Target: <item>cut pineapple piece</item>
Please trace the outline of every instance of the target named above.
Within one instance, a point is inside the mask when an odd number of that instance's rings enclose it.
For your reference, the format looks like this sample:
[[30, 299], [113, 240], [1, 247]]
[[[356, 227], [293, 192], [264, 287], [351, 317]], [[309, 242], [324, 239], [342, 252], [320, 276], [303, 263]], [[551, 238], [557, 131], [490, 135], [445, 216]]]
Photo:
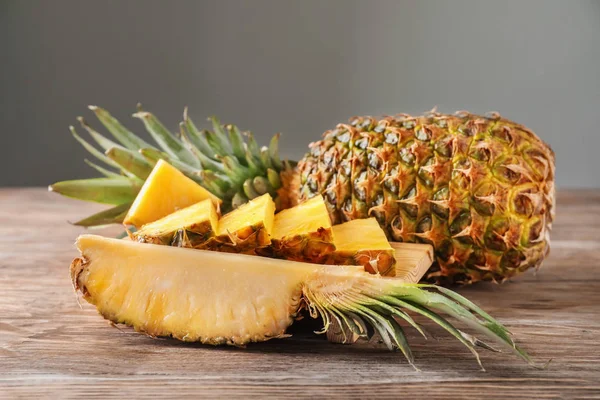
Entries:
[[271, 243], [271, 234], [273, 227], [275, 209], [275, 205], [270, 195], [266, 194], [256, 198], [225, 215], [219, 220], [216, 236], [204, 244], [202, 248], [213, 250], [229, 252], [243, 252], [254, 251], [255, 248], [266, 246]]
[[275, 215], [273, 227], [271, 254], [263, 254], [292, 260], [322, 263], [326, 256], [335, 250], [333, 239], [331, 222], [323, 197], [319, 195], [292, 208], [284, 210]]
[[175, 168], [163, 160], [159, 160], [145, 182], [124, 219], [124, 224], [133, 225], [138, 228], [144, 225], [155, 221], [176, 211], [206, 199], [211, 199], [215, 205], [219, 205], [221, 200]]
[[382, 275], [391, 276], [396, 276], [394, 267], [396, 263], [394, 250], [388, 241], [384, 232], [375, 218], [353, 220], [339, 225], [334, 225], [332, 229], [336, 251], [330, 255], [328, 263], [332, 264], [351, 265], [360, 265], [364, 266], [365, 270], [374, 274], [378, 273]]
[[420, 330], [418, 326], [405, 311], [414, 311], [439, 324], [477, 355], [475, 345], [483, 343], [476, 338], [459, 331], [438, 314], [443, 313], [456, 318], [489, 337], [497, 339], [528, 361], [527, 355], [515, 345], [506, 329], [471, 302], [448, 290], [429, 285], [427, 290], [399, 279], [371, 275], [354, 267], [344, 266], [328, 266], [234, 254], [153, 245], [83, 234], [76, 242], [82, 256], [72, 262], [70, 272], [74, 287], [82, 293], [85, 300], [96, 306], [101, 315], [115, 323], [124, 323], [152, 336], [169, 336], [186, 341], [199, 341], [203, 343], [243, 345], [249, 342], [282, 337], [303, 304], [307, 305], [311, 316], [323, 318], [325, 332], [330, 328], [332, 319], [340, 323], [343, 328], [367, 337], [372, 327], [389, 349], [399, 348], [412, 365], [413, 357], [402, 329], [395, 318], [401, 319]]
[[218, 216], [214, 205], [211, 199], [207, 199], [175, 212], [151, 223], [145, 225], [138, 231], [134, 233], [135, 239], [140, 242], [157, 244], [170, 245], [181, 247], [196, 247], [201, 245], [214, 235], [217, 230], [218, 222]]

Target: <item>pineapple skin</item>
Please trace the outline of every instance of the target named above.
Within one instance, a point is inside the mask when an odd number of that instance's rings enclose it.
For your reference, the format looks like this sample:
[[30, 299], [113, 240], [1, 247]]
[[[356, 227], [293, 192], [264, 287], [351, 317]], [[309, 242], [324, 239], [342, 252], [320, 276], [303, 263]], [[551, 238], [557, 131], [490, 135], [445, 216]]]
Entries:
[[210, 222], [203, 222], [205, 223], [195, 224], [186, 229], [179, 229], [172, 233], [157, 236], [140, 234], [134, 234], [135, 240], [141, 243], [157, 244], [162, 245], [168, 245], [178, 247], [183, 247], [196, 248], [210, 239], [214, 234]]
[[368, 273], [394, 277], [396, 273], [395, 267], [396, 261], [394, 256], [396, 252], [392, 249], [388, 250], [362, 250], [354, 252], [344, 251], [335, 251], [329, 254], [324, 264], [331, 265], [356, 265], [363, 266]]
[[549, 233], [554, 217], [555, 199], [554, 176], [554, 152], [530, 130], [493, 113], [483, 117], [462, 111], [450, 116], [433, 111], [421, 116], [400, 115], [385, 118], [357, 117], [324, 133], [322, 140], [310, 144], [308, 154], [298, 163], [296, 175], [286, 184], [293, 202], [302, 201], [322, 193], [334, 224], [374, 215], [392, 241], [429, 243], [435, 247], [436, 261], [426, 276], [428, 280], [443, 284], [462, 284], [488, 280], [501, 282], [532, 267], [538, 268], [549, 251]]
[[261, 249], [257, 249], [257, 254], [274, 258], [279, 258], [296, 261], [308, 262], [318, 264], [324, 264], [335, 250], [335, 246], [333, 240], [332, 229], [320, 228], [315, 232], [311, 232], [306, 234], [289, 236], [278, 239], [272, 239], [271, 246]]
[[253, 254], [256, 249], [268, 246], [271, 242], [270, 236], [263, 224], [258, 224], [247, 226], [229, 235], [222, 235], [214, 236], [202, 243], [193, 248], [222, 252], [235, 253]]

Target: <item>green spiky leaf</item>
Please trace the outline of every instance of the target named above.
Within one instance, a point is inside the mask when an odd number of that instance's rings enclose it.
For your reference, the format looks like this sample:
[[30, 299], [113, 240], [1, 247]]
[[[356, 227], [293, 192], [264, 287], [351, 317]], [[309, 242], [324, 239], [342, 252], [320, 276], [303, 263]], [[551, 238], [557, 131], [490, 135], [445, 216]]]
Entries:
[[255, 191], [260, 195], [262, 195], [266, 193], [271, 193], [275, 191], [267, 179], [261, 176], [255, 176], [252, 181], [252, 185]]
[[247, 198], [251, 200], [259, 196], [260, 194], [254, 189], [253, 184], [251, 179], [249, 177], [243, 184], [243, 190]]
[[279, 144], [280, 134], [278, 133], [273, 136], [270, 142], [268, 150], [269, 155], [271, 164], [275, 169], [279, 170], [283, 167], [279, 155]]
[[239, 192], [236, 192], [232, 199], [232, 208], [235, 209], [244, 204], [248, 202], [250, 200], [243, 193]]
[[196, 181], [208, 190], [215, 195], [220, 198], [226, 198], [226, 193], [230, 188], [229, 183], [217, 176], [214, 172], [210, 171], [203, 171], [199, 175]]
[[247, 148], [249, 152], [252, 156], [256, 162], [261, 161], [261, 153], [260, 148], [253, 135], [250, 131], [246, 133], [247, 139]]
[[[409, 284], [391, 278], [381, 278], [376, 280], [370, 279], [367, 285], [357, 285], [351, 288], [345, 287], [341, 292], [320, 291], [313, 292], [306, 287], [304, 293], [312, 317], [320, 316], [323, 320], [325, 332], [329, 328], [332, 318], [343, 328], [356, 333], [369, 335], [369, 327], [375, 330], [389, 348], [399, 348], [411, 364], [413, 360], [411, 352], [402, 329], [395, 319], [398, 317], [404, 320], [424, 334], [405, 311], [410, 311], [424, 316], [442, 327], [470, 350], [481, 366], [478, 354], [475, 347], [496, 351], [496, 349], [476, 337], [461, 331], [440, 314], [440, 312], [468, 325], [486, 336], [511, 347], [517, 348], [512, 340], [506, 341], [508, 333], [505, 327], [485, 313], [478, 307], [461, 296], [445, 289], [441, 290], [435, 288], [439, 293], [427, 290], [435, 287]], [[521, 350], [515, 352], [526, 361], [532, 363], [526, 353]]]
[[[159, 148], [149, 144], [126, 128], [106, 110], [95, 106], [89, 106], [99, 120], [117, 141], [110, 140], [89, 126], [83, 118], [79, 118], [82, 127], [88, 131], [94, 141], [109, 154], [110, 158], [83, 139], [70, 127], [74, 137], [96, 158], [111, 167], [118, 169], [121, 175], [87, 160], [86, 163], [108, 178], [127, 178], [136, 192], [158, 159], [163, 159], [222, 199], [223, 203], [222, 211], [228, 211], [230, 206], [238, 206], [256, 196], [269, 193], [273, 196], [276, 203], [281, 202], [276, 193], [281, 184], [279, 176], [281, 169], [290, 167], [287, 162], [281, 163], [277, 155], [278, 135], [272, 139], [269, 147], [260, 148], [251, 133], [241, 132], [235, 125], [223, 125], [215, 118], [211, 119], [215, 132], [200, 132], [185, 110], [184, 119], [180, 124], [180, 136], [171, 133], [152, 114], [144, 111], [138, 103], [138, 113], [133, 115], [142, 120], [149, 133], [158, 142]], [[102, 188], [80, 183], [75, 187], [66, 189], [60, 186], [55, 187], [69, 196], [91, 201], [116, 202], [113, 198], [97, 194]], [[122, 192], [122, 188], [116, 188], [111, 180], [105, 192], [110, 193]]]
[[126, 128], [115, 118], [107, 111], [97, 106], [90, 105], [88, 108], [93, 111], [98, 119], [104, 126], [122, 145], [131, 150], [136, 151], [142, 148], [148, 148], [153, 147]]
[[106, 151], [107, 150], [114, 147], [119, 147], [123, 148], [121, 145], [108, 139], [99, 133], [95, 130], [89, 125], [87, 123], [83, 117], [77, 117], [77, 121], [78, 120], [82, 128], [84, 128], [102, 149]]
[[166, 161], [179, 170], [188, 176], [197, 176], [202, 170], [183, 163], [181, 161], [172, 158], [167, 154], [156, 149], [140, 149], [139, 152], [153, 167], [161, 158]]
[[232, 149], [233, 154], [237, 157], [240, 162], [246, 162], [246, 151], [244, 146], [244, 142], [242, 134], [238, 127], [234, 125], [227, 125], [226, 128], [229, 133], [229, 137]]
[[219, 172], [225, 172], [221, 163], [209, 157], [196, 146], [190, 137], [188, 132], [184, 129], [180, 125], [181, 135], [183, 141], [188, 147], [197, 159], [199, 160], [200, 168], [207, 170]]
[[274, 168], [272, 161], [270, 157], [268, 148], [267, 147], [263, 147], [260, 151], [261, 156], [261, 161], [265, 168], [269, 169], [270, 168]]
[[152, 170], [152, 165], [147, 162], [139, 153], [120, 147], [114, 147], [106, 150], [106, 156], [118, 164], [123, 169], [130, 172], [137, 177], [143, 180], [147, 178]]
[[92, 162], [87, 159], [84, 159], [84, 162], [89, 166], [97, 171], [104, 176], [110, 178], [118, 178], [123, 176], [119, 174], [102, 167]]
[[71, 198], [88, 201], [106, 204], [119, 205], [133, 201], [140, 188], [135, 182], [130, 179], [123, 177], [118, 178], [98, 178], [73, 180], [58, 182], [49, 186], [49, 190]]
[[85, 227], [100, 226], [117, 223], [122, 223], [132, 203], [125, 203], [92, 215], [76, 222], [72, 224]]
[[279, 173], [272, 169], [268, 169], [267, 172], [267, 178], [272, 187], [276, 190], [280, 188], [281, 186], [281, 181]]
[[185, 131], [187, 132], [190, 142], [204, 155], [212, 159], [216, 159], [216, 154], [207, 141], [204, 134], [198, 130], [192, 119], [188, 116], [187, 107], [184, 111], [184, 119], [183, 123], [185, 127]]
[[104, 154], [95, 148], [90, 144], [79, 136], [73, 126], [70, 126], [69, 128], [74, 138], [91, 154], [96, 158], [106, 164], [115, 168], [120, 169], [120, 166], [112, 160], [111, 160]]
[[211, 121], [213, 128], [213, 132], [206, 132], [205, 136], [208, 142], [216, 153], [217, 155], [222, 156], [232, 155], [232, 149], [226, 133], [219, 121], [216, 117], [212, 117], [208, 119]]
[[256, 175], [260, 175], [264, 174], [265, 170], [265, 169], [261, 162], [257, 162], [253, 156], [252, 156], [248, 150], [246, 150], [245, 159], [246, 160], [245, 165], [247, 165], [249, 170], [249, 173], [256, 176]]
[[243, 166], [239, 163], [235, 157], [230, 156], [226, 156], [221, 159], [225, 174], [230, 178], [232, 182], [238, 185], [242, 185], [246, 178], [250, 174], [248, 168]]
[[147, 130], [165, 152], [170, 155], [170, 156], [190, 165], [196, 167], [200, 167], [198, 160], [184, 144], [179, 140], [151, 113], [144, 111], [133, 114], [133, 116], [142, 120]]

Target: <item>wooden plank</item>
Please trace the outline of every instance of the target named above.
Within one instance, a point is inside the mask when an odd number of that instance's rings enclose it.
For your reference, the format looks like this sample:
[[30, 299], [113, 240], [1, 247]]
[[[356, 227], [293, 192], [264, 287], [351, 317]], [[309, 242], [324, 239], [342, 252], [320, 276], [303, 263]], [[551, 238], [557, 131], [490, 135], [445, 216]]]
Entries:
[[[69, 280], [68, 265], [77, 254], [72, 242], [83, 229], [66, 224], [104, 207], [61, 198], [42, 189], [0, 189], [0, 398], [75, 398], [97, 399], [131, 397], [173, 398], [279, 398], [284, 397], [393, 398], [464, 399], [495, 398], [600, 398], [600, 191], [561, 192], [558, 197], [557, 218], [553, 228], [551, 254], [537, 274], [530, 271], [503, 285], [485, 283], [456, 289], [508, 326], [519, 344], [538, 361], [553, 360], [546, 370], [535, 370], [511, 355], [482, 352], [481, 359], [488, 372], [482, 372], [469, 352], [444, 332], [426, 321], [421, 321], [432, 336], [427, 342], [412, 330], [405, 330], [421, 372], [417, 372], [405, 362], [401, 354], [389, 352], [375, 341], [346, 346], [329, 343], [324, 336], [311, 333], [319, 325], [308, 318], [293, 325], [291, 338], [250, 345], [244, 349], [187, 344], [165, 339], [153, 340], [127, 329], [118, 330], [109, 326], [89, 304], [79, 306]], [[107, 235], [118, 233], [119, 229], [98, 231]]]
[[392, 242], [391, 245], [396, 251], [396, 277], [410, 283], [418, 283], [432, 264], [434, 259], [433, 246], [425, 244], [401, 243]]

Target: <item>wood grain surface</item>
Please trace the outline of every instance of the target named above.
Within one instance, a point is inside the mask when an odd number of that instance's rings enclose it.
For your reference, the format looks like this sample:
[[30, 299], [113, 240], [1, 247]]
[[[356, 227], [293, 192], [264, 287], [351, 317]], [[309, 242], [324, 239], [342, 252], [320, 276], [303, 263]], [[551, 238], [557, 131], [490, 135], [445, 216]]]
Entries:
[[[76, 253], [72, 242], [82, 229], [66, 224], [103, 207], [64, 199], [40, 189], [0, 189], [0, 398], [124, 398], [129, 397], [184, 398], [280, 397], [307, 398], [318, 396], [344, 398], [425, 398], [429, 399], [480, 398], [600, 398], [600, 191], [562, 192], [558, 198], [558, 218], [554, 226], [551, 255], [537, 275], [531, 271], [503, 285], [483, 284], [458, 289], [509, 327], [518, 342], [539, 362], [552, 361], [546, 370], [533, 369], [512, 355], [482, 352], [482, 360], [487, 371], [481, 371], [470, 353], [455, 340], [430, 324], [424, 323], [433, 337], [426, 341], [412, 331], [408, 334], [420, 373], [410, 367], [399, 353], [389, 352], [376, 342], [347, 345], [334, 344], [310, 332], [317, 327], [310, 320], [292, 328], [292, 338], [251, 345], [244, 349], [186, 344], [166, 339], [156, 340], [137, 334], [130, 329], [116, 329], [103, 320], [89, 304], [79, 306], [68, 276], [69, 263]], [[100, 233], [115, 235], [113, 229]]]

